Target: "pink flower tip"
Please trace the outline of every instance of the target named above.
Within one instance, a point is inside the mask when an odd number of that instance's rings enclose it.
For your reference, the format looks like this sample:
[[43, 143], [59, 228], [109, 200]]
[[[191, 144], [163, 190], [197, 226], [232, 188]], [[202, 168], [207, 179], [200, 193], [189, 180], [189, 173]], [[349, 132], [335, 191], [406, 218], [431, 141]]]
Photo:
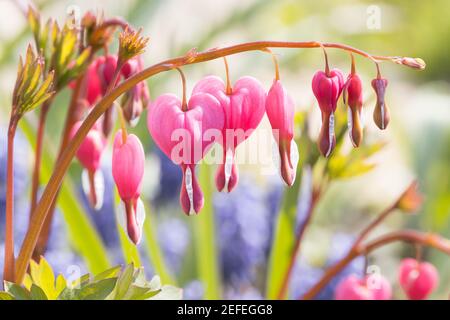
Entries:
[[407, 258], [402, 260], [399, 268], [398, 277], [400, 285], [410, 300], [421, 300], [426, 299], [433, 290], [438, 286], [439, 280], [439, 276], [436, 268], [430, 262], [420, 262], [415, 259]]
[[361, 279], [355, 275], [351, 275], [340, 281], [335, 290], [335, 296], [336, 300], [389, 300], [392, 296], [392, 289], [388, 280], [379, 274], [372, 274]]

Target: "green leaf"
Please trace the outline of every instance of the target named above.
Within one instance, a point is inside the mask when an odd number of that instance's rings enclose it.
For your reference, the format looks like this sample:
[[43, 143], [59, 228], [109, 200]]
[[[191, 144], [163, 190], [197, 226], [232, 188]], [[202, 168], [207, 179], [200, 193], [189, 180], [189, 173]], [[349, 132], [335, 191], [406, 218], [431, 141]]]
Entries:
[[80, 290], [78, 295], [77, 295], [80, 300], [103, 300], [107, 298], [115, 288], [117, 280], [116, 278], [109, 278], [111, 279], [106, 279], [93, 283], [87, 285]]
[[[300, 138], [296, 141], [298, 146], [303, 146], [296, 172], [296, 179], [292, 187], [286, 189], [276, 221], [274, 234], [271, 246], [271, 251], [269, 256], [267, 277], [266, 282], [266, 295], [267, 299], [277, 299], [281, 289], [283, 280], [289, 266], [290, 259], [292, 255], [295, 244], [295, 225], [297, 212], [297, 208], [302, 177], [302, 168], [306, 163], [312, 166], [315, 164], [320, 156], [315, 145], [312, 145], [306, 133], [302, 132]], [[303, 127], [304, 131], [308, 129], [307, 123]]]
[[30, 271], [32, 279], [34, 284], [40, 287], [49, 299], [56, 299], [58, 295], [55, 288], [55, 277], [53, 271], [51, 267], [45, 259], [45, 258], [41, 257], [39, 264], [32, 260], [30, 262]]
[[299, 192], [301, 181], [301, 166], [299, 165], [297, 169], [296, 180], [291, 188], [287, 189], [285, 192], [280, 211], [277, 218], [275, 226], [275, 230], [269, 258], [267, 280], [266, 295], [267, 299], [277, 299], [279, 292], [281, 289], [283, 279], [288, 269], [289, 261], [293, 251], [295, 239], [295, 225]]
[[[77, 192], [69, 176], [66, 176], [59, 195], [58, 202], [58, 206], [64, 218], [68, 232], [71, 244], [84, 260], [89, 270], [95, 274], [99, 273], [111, 267], [107, 254], [107, 251], [97, 231], [83, 209], [81, 202], [76, 196]], [[52, 165], [54, 162], [55, 157], [50, 153], [49, 149], [52, 144], [46, 137], [43, 144], [48, 147], [44, 149], [41, 170], [42, 181], [47, 181], [53, 171]], [[19, 123], [20, 127], [30, 143], [35, 148], [35, 132], [25, 116]]]
[[32, 284], [30, 291], [30, 295], [32, 300], [48, 300], [48, 299], [43, 289], [42, 289], [38, 286], [36, 284]]
[[30, 293], [24, 288], [14, 283], [4, 281], [4, 284], [6, 292], [13, 296], [16, 300], [30, 300]]
[[120, 275], [117, 280], [117, 283], [115, 289], [114, 299], [116, 300], [120, 300], [125, 296], [131, 285], [134, 279], [134, 268], [133, 264], [128, 264], [125, 268]]
[[117, 276], [121, 269], [121, 266], [119, 265], [108, 269], [100, 273], [94, 277], [94, 281], [97, 281], [109, 278], [113, 278]]
[[176, 281], [171, 274], [165, 260], [156, 236], [157, 234], [155, 217], [154, 216], [148, 207], [146, 207], [146, 217], [143, 228], [144, 230], [144, 240], [146, 245], [147, 253], [155, 270], [155, 273], [159, 275], [163, 283], [176, 285]]
[[0, 292], [0, 300], [14, 300], [14, 297], [10, 294], [6, 292]]
[[212, 205], [212, 195], [214, 188], [211, 178], [212, 176], [211, 167], [205, 164], [200, 164], [199, 179], [201, 187], [204, 193], [205, 200], [205, 204], [200, 215], [194, 217], [193, 221], [195, 230], [194, 229], [198, 274], [199, 278], [203, 283], [205, 287], [205, 299], [220, 299], [221, 286], [218, 265], [218, 255], [215, 234], [215, 228], [214, 211]]

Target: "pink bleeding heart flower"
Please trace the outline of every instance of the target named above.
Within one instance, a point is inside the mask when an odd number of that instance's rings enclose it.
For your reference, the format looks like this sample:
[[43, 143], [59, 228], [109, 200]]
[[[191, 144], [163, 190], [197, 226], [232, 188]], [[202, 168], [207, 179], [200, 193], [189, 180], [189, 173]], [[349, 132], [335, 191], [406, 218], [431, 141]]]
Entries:
[[[96, 124], [87, 134], [77, 151], [76, 156], [84, 168], [85, 168], [82, 173], [82, 183], [83, 189], [92, 207], [98, 210], [103, 206], [104, 184], [104, 179], [101, 170], [99, 170], [100, 166], [101, 158], [103, 152], [106, 147], [106, 140], [99, 126]], [[75, 123], [70, 132], [70, 136], [73, 137], [81, 126], [82, 122], [80, 121]]]
[[338, 99], [342, 91], [344, 83], [342, 71], [334, 69], [329, 72], [317, 71], [314, 76], [312, 82], [312, 89], [321, 110], [322, 116], [322, 125], [319, 137], [319, 141], [318, 143], [320, 152], [326, 157], [328, 157], [334, 149], [336, 142], [334, 130], [334, 113], [336, 109]]
[[343, 90], [344, 103], [348, 104], [348, 123], [349, 135], [352, 143], [354, 147], [358, 147], [362, 141], [363, 135], [363, 126], [361, 118], [362, 116], [363, 99], [362, 86], [362, 82], [359, 76], [352, 69], [352, 73], [348, 77]]
[[437, 287], [439, 280], [439, 276], [437, 270], [431, 263], [425, 262], [420, 262], [415, 259], [410, 258], [402, 259], [399, 269], [398, 277], [400, 285], [410, 300], [421, 300], [426, 299], [431, 292]]
[[385, 94], [386, 88], [388, 84], [388, 80], [383, 78], [380, 76], [372, 80], [371, 84], [376, 94], [376, 103], [373, 115], [373, 118], [376, 125], [382, 130], [386, 129], [387, 126], [390, 120], [390, 112], [388, 107], [385, 101]]
[[335, 300], [389, 300], [392, 296], [392, 289], [388, 280], [379, 274], [372, 274], [361, 279], [354, 275], [349, 276], [340, 281], [335, 290]]
[[279, 166], [281, 175], [283, 179], [288, 186], [292, 186], [295, 180], [296, 174], [296, 170], [299, 158], [297, 145], [293, 139], [294, 137], [294, 103], [292, 99], [288, 94], [286, 90], [282, 85], [280, 80], [275, 79], [267, 95], [266, 102], [266, 113], [271, 124], [273, 134], [278, 145], [277, 159], [279, 159]]
[[205, 133], [220, 137], [224, 124], [224, 116], [223, 111], [218, 100], [211, 95], [206, 93], [193, 94], [186, 106], [183, 105], [179, 98], [171, 94], [166, 94], [159, 97], [152, 103], [148, 115], [148, 129], [156, 144], [172, 161], [181, 166], [183, 177], [180, 198], [180, 202], [184, 212], [188, 215], [200, 212], [204, 203], [203, 194], [198, 183], [195, 172], [196, 165], [204, 156], [216, 139], [205, 139]]
[[223, 160], [219, 167], [215, 178], [216, 186], [219, 191], [225, 191], [230, 192], [237, 185], [238, 179], [238, 172], [234, 160], [236, 147], [248, 138], [261, 121], [265, 112], [265, 103], [266, 93], [259, 81], [252, 77], [243, 77], [236, 81], [235, 85], [227, 91], [225, 84], [218, 76], [207, 76], [196, 84], [193, 90], [193, 94], [202, 93], [208, 93], [215, 97], [220, 103], [225, 115], [225, 123], [222, 132], [222, 139], [221, 143], [223, 148]]
[[121, 199], [121, 205], [117, 211], [119, 223], [126, 229], [129, 237], [133, 243], [138, 244], [141, 238], [143, 224], [145, 217], [145, 211], [144, 206], [140, 197], [141, 189], [144, 173], [145, 159], [145, 155], [143, 147], [137, 135], [131, 134], [124, 136], [121, 129], [116, 134], [114, 141], [112, 161], [112, 174]]

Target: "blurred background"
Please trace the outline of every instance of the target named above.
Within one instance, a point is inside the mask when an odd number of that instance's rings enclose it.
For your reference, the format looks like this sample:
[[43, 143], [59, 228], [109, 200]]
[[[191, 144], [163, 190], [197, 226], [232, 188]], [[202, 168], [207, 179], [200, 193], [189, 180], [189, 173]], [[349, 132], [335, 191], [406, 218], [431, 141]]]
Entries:
[[[311, 225], [306, 232], [300, 256], [295, 266], [290, 285], [290, 298], [296, 298], [318, 280], [326, 267], [344, 255], [359, 230], [384, 208], [390, 205], [413, 179], [418, 179], [425, 201], [417, 215], [395, 214], [375, 231], [374, 236], [404, 227], [416, 228], [450, 237], [450, 63], [449, 59], [450, 21], [447, 15], [450, 5], [447, 0], [421, 1], [367, 1], [231, 0], [219, 2], [203, 0], [65, 1], [42, 0], [35, 3], [44, 18], [52, 17], [62, 22], [71, 10], [102, 12], [107, 16], [122, 16], [134, 26], [143, 28], [145, 35], [150, 37], [150, 44], [143, 56], [146, 66], [182, 54], [194, 47], [200, 50], [248, 41], [265, 40], [307, 41], [313, 40], [345, 43], [374, 54], [420, 57], [427, 62], [427, 69], [420, 72], [390, 63], [382, 63], [382, 74], [389, 80], [387, 102], [391, 110], [391, 122], [387, 130], [380, 132], [372, 122], [374, 97], [369, 81], [376, 76], [374, 65], [362, 57], [356, 57], [358, 71], [365, 85], [365, 146], [384, 145], [380, 150], [366, 159], [374, 167], [358, 174], [348, 174], [333, 178], [314, 212]], [[186, 217], [179, 208], [178, 197], [181, 173], [153, 144], [146, 128], [146, 122], [143, 118], [133, 132], [139, 135], [146, 148], [148, 163], [143, 191], [148, 207], [144, 239], [136, 250], [116, 225], [110, 150], [104, 155], [102, 169], [105, 176], [105, 204], [98, 213], [89, 209], [80, 184], [80, 166], [74, 162], [61, 196], [46, 256], [56, 271], [67, 274], [100, 271], [110, 265], [133, 261], [145, 267], [149, 275], [159, 273], [165, 282], [170, 282], [184, 288], [185, 299], [220, 298], [258, 299], [266, 297], [269, 263], [275, 228], [285, 189], [277, 173], [263, 175], [258, 165], [240, 165], [240, 186], [232, 194], [219, 194], [207, 178], [205, 194], [207, 206], [198, 217]], [[27, 1], [0, 0], [0, 213], [3, 226], [6, 155], [6, 136], [12, 89], [19, 57], [33, 38], [21, 10]], [[321, 50], [303, 50], [273, 50], [279, 58], [283, 83], [294, 99], [299, 113], [308, 113], [310, 138], [315, 141], [320, 125], [320, 113], [313, 98], [310, 82], [315, 71], [324, 67]], [[16, 208], [17, 244], [22, 240], [28, 221], [29, 181], [33, 162], [32, 143], [38, 116], [34, 113], [27, 116], [16, 139]], [[256, 76], [268, 90], [273, 78], [273, 66], [269, 55], [257, 51], [229, 57], [232, 82], [244, 75]], [[48, 180], [71, 91], [66, 89], [57, 98], [50, 112], [46, 136], [43, 178]], [[395, 298], [405, 298], [396, 281], [398, 263], [404, 257], [414, 255], [414, 248], [407, 244], [392, 244], [369, 255], [369, 263], [378, 267], [393, 284]], [[441, 281], [432, 298], [447, 299], [450, 292], [450, 259], [441, 253], [426, 249], [423, 257], [433, 262], [440, 272]], [[177, 73], [168, 72], [148, 80], [152, 100], [166, 91], [181, 95], [181, 87]], [[218, 60], [184, 68], [189, 92], [198, 80], [209, 73], [224, 77], [223, 61]], [[319, 298], [330, 299], [337, 281], [346, 274], [363, 272], [365, 259], [357, 259], [321, 293]], [[348, 73], [350, 66], [349, 54], [329, 49], [330, 64]], [[303, 181], [319, 179], [314, 167], [311, 174], [303, 172]], [[343, 148], [346, 157], [353, 157], [347, 140]], [[216, 169], [212, 166], [201, 173], [208, 178]], [[302, 214], [301, 195], [295, 209]], [[264, 118], [260, 128], [269, 128], [268, 120]], [[309, 192], [303, 183], [300, 193]]]

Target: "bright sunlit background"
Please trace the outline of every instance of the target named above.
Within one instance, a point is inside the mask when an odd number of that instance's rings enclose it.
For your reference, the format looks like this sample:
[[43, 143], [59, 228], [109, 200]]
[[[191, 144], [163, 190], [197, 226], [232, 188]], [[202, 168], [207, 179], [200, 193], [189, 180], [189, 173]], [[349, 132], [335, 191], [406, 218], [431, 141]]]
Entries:
[[[210, 1], [205, 0], [67, 1], [35, 1], [44, 18], [52, 17], [62, 22], [71, 10], [104, 12], [105, 16], [122, 16], [151, 39], [144, 56], [146, 66], [182, 54], [194, 47], [200, 50], [254, 40], [318, 41], [341, 42], [375, 54], [420, 57], [427, 62], [427, 69], [421, 72], [390, 63], [382, 63], [382, 73], [389, 81], [387, 101], [392, 113], [389, 128], [381, 133], [372, 121], [374, 95], [369, 83], [376, 71], [372, 62], [356, 57], [357, 67], [365, 85], [365, 143], [386, 142], [386, 146], [369, 160], [377, 166], [372, 171], [357, 177], [335, 181], [321, 200], [305, 237], [300, 263], [293, 276], [291, 287], [292, 299], [305, 290], [323, 273], [322, 268], [345, 251], [354, 235], [402, 192], [412, 179], [417, 178], [425, 198], [423, 208], [415, 215], [395, 214], [374, 233], [379, 234], [405, 226], [450, 236], [450, 70], [449, 49], [450, 37], [449, 2], [445, 0], [423, 1], [358, 1], [244, 0]], [[212, 189], [205, 192], [206, 202], [211, 203], [215, 221], [207, 218], [205, 211], [196, 217], [186, 217], [178, 206], [179, 171], [153, 146], [143, 118], [133, 132], [139, 135], [148, 152], [144, 194], [151, 209], [151, 222], [145, 226], [146, 238], [139, 247], [140, 257], [118, 236], [115, 221], [111, 176], [106, 175], [106, 206], [99, 212], [91, 212], [78, 204], [78, 199], [86, 205], [79, 185], [80, 168], [77, 163], [72, 166], [64, 203], [59, 206], [48, 250], [48, 259], [55, 269], [66, 274], [74, 270], [69, 266], [80, 266], [80, 272], [96, 272], [110, 264], [133, 260], [142, 263], [150, 275], [166, 264], [167, 279], [184, 288], [187, 298], [219, 297], [232, 298], [264, 298], [268, 254], [283, 187], [277, 174], [263, 174], [257, 165], [240, 166], [240, 187], [232, 195], [216, 194]], [[21, 8], [27, 1], [0, 0], [0, 214], [3, 227], [6, 151], [6, 128], [8, 123], [11, 97], [19, 55], [23, 54], [32, 37]], [[298, 110], [309, 110], [312, 121], [311, 136], [318, 136], [320, 113], [313, 98], [310, 82], [315, 71], [323, 67], [323, 55], [319, 49], [297, 50], [277, 49], [282, 81], [294, 99]], [[16, 142], [18, 169], [15, 175], [20, 189], [16, 207], [16, 222], [20, 240], [28, 223], [29, 179], [33, 158], [26, 132], [20, 132]], [[229, 57], [232, 82], [244, 75], [256, 76], [268, 90], [273, 77], [273, 67], [270, 55], [260, 52], [252, 52]], [[377, 266], [394, 285], [396, 299], [405, 298], [396, 283], [398, 263], [402, 257], [414, 255], [413, 246], [394, 243], [370, 255], [369, 263]], [[65, 90], [57, 98], [52, 108], [46, 137], [47, 167], [51, 168], [71, 91]], [[441, 285], [432, 297], [447, 299], [450, 292], [450, 258], [433, 250], [425, 250], [424, 258], [433, 262], [440, 272]], [[166, 92], [182, 95], [178, 73], [168, 72], [151, 78], [148, 83], [152, 99]], [[185, 67], [189, 93], [198, 80], [209, 73], [224, 77], [223, 61], [219, 60]], [[330, 64], [348, 73], [350, 65], [350, 56], [342, 51], [329, 49]], [[83, 232], [93, 226], [101, 237], [99, 244], [84, 244]], [[215, 233], [204, 239], [204, 219], [215, 224]], [[29, 127], [35, 128], [38, 116], [34, 113], [25, 117]], [[110, 151], [103, 158], [105, 174], [110, 172]], [[164, 257], [155, 254], [153, 236], [157, 237]], [[219, 259], [217, 268], [209, 259], [211, 251]], [[206, 284], [209, 280], [218, 288], [216, 294]], [[270, 127], [266, 117], [261, 124], [261, 129]], [[219, 269], [218, 278], [206, 269]]]

